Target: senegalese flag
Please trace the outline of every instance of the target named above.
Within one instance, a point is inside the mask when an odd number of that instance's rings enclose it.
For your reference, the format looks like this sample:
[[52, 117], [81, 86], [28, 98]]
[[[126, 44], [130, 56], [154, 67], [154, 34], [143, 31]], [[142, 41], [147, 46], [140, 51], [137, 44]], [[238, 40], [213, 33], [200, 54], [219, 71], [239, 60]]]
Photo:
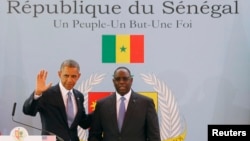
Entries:
[[119, 35], [102, 35], [102, 63], [144, 63], [144, 35], [135, 35], [125, 34], [121, 34]]
[[[111, 92], [89, 92], [88, 95], [88, 113], [90, 113], [94, 111], [95, 109], [96, 104], [97, 100], [99, 100], [113, 93]], [[155, 107], [158, 112], [158, 93], [156, 92], [138, 92], [141, 94], [149, 97], [152, 98], [155, 104]]]

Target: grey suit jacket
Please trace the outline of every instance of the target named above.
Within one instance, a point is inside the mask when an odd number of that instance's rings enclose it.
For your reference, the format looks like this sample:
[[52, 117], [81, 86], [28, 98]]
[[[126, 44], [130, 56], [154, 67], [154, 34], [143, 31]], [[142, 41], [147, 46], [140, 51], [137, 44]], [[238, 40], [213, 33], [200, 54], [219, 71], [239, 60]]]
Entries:
[[153, 100], [145, 96], [139, 94], [133, 91], [132, 91], [130, 99], [128, 105], [123, 125], [121, 132], [119, 132], [117, 120], [116, 105], [116, 97], [115, 93], [114, 93], [107, 97], [98, 101], [96, 105], [89, 134], [88, 141], [160, 141], [160, 134], [159, 127], [158, 118]]
[[42, 124], [42, 129], [45, 130], [41, 133], [44, 135], [48, 135], [49, 133], [45, 131], [47, 131], [51, 132], [64, 139], [64, 141], [69, 141], [71, 138], [71, 141], [79, 141], [77, 130], [78, 125], [85, 129], [89, 127], [90, 125], [91, 118], [86, 115], [85, 110], [83, 106], [84, 100], [83, 94], [79, 91], [75, 89], [73, 91], [76, 100], [78, 111], [75, 118], [73, 123], [72, 123], [71, 127], [68, 126], [67, 121], [67, 117], [65, 107], [59, 86], [59, 84], [58, 84], [54, 86], [53, 86], [43, 93], [43, 94], [39, 99], [35, 100], [34, 97], [34, 93], [32, 93], [30, 97], [24, 102], [23, 109], [23, 113], [29, 115], [34, 116], [39, 112]]

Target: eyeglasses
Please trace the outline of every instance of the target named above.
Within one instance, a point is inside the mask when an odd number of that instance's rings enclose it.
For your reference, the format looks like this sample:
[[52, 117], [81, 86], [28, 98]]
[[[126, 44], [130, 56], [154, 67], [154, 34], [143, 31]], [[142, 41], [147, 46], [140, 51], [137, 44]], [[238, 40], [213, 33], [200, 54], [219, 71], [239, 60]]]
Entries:
[[116, 81], [120, 81], [123, 80], [124, 81], [128, 81], [128, 80], [132, 78], [130, 77], [114, 77], [115, 82]]

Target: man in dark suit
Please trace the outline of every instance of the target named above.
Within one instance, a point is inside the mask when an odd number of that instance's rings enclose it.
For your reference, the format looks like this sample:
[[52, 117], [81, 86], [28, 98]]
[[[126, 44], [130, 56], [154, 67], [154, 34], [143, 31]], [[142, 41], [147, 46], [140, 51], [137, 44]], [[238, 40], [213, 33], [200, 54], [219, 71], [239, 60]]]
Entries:
[[[129, 69], [125, 67], [118, 67], [114, 72], [113, 82], [116, 92], [98, 101], [96, 105], [89, 134], [88, 141], [160, 141], [160, 133], [159, 128], [158, 117], [156, 112], [154, 103], [152, 99], [134, 92], [131, 88], [133, 80]], [[120, 115], [121, 107], [125, 106], [125, 115]], [[124, 119], [120, 123], [120, 118]], [[124, 105], [119, 105], [124, 102]], [[124, 98], [126, 100], [120, 100]]]
[[[28, 99], [24, 102], [23, 109], [24, 114], [35, 116], [39, 112], [42, 124], [42, 128], [43, 130], [42, 135], [49, 135], [49, 131], [50, 132], [58, 136], [58, 140], [62, 139], [65, 141], [79, 141], [77, 129], [78, 125], [85, 129], [89, 128], [91, 121], [91, 116], [86, 114], [84, 106], [83, 107], [84, 99], [83, 94], [79, 91], [73, 88], [75, 85], [81, 74], [79, 65], [76, 61], [69, 59], [62, 62], [58, 75], [60, 79], [59, 83], [53, 86], [52, 87], [52, 83], [46, 84], [47, 72], [48, 71], [42, 70], [38, 73], [36, 81], [36, 87], [34, 91]], [[71, 100], [68, 104], [67, 100]], [[71, 107], [66, 107], [71, 104]], [[71, 93], [68, 96], [67, 93]]]

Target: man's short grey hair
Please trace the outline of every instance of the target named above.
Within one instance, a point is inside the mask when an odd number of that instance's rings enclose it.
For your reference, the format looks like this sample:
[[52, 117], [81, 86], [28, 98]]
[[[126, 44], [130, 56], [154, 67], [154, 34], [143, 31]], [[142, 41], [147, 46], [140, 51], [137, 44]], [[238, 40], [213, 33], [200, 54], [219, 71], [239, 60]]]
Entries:
[[68, 67], [77, 68], [80, 72], [80, 66], [77, 61], [76, 61], [72, 59], [68, 59], [64, 61], [63, 61], [61, 65], [60, 69], [61, 71], [64, 67]]

